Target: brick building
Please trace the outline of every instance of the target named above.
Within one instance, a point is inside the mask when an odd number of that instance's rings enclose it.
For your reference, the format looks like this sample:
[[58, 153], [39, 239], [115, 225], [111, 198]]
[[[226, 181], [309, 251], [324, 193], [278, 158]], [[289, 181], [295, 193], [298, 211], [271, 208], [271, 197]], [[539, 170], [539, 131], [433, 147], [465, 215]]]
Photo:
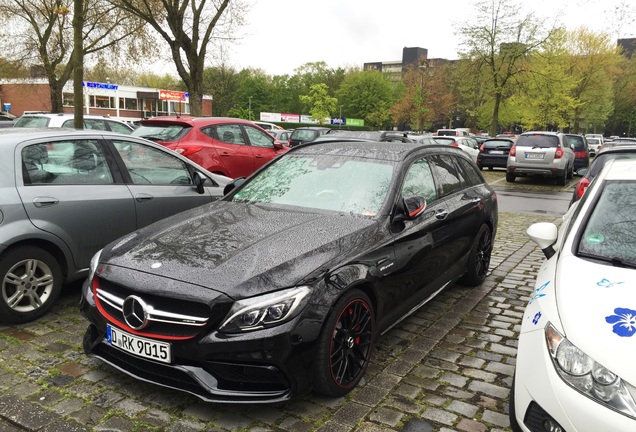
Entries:
[[[135, 121], [154, 116], [189, 114], [190, 110], [188, 94], [184, 92], [144, 87], [123, 86], [109, 83], [89, 82], [84, 82], [84, 112], [88, 114], [105, 115], [127, 121]], [[24, 79], [20, 80], [0, 80], [0, 108], [20, 117], [25, 111], [51, 111], [51, 101], [48, 81], [41, 79]], [[73, 82], [65, 84], [63, 92], [63, 112], [73, 113], [74, 107]], [[212, 116], [212, 96], [203, 96], [202, 107], [202, 116]]]

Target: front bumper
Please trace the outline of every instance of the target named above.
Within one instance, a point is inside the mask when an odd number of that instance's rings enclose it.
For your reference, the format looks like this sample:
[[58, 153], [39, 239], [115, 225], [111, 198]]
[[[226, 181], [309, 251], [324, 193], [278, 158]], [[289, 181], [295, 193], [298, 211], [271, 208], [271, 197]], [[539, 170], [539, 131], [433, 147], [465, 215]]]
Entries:
[[122, 327], [105, 318], [96, 306], [86, 281], [80, 304], [81, 312], [90, 322], [83, 339], [83, 347], [86, 354], [99, 359], [136, 379], [192, 394], [207, 402], [260, 403], [273, 403], [287, 400], [296, 395], [310, 391], [309, 369], [320, 328], [320, 321], [303, 319], [303, 313], [290, 321], [273, 328], [237, 334], [225, 334], [208, 327], [203, 328], [194, 338], [170, 341], [173, 356], [170, 365], [131, 354], [109, 343], [106, 338], [106, 326]]
[[551, 419], [558, 423], [565, 432], [636, 431], [636, 420], [611, 410], [578, 392], [564, 382], [555, 370], [547, 349], [543, 330], [525, 333], [520, 336], [517, 357], [514, 395], [516, 419], [523, 432], [546, 432], [545, 422]]

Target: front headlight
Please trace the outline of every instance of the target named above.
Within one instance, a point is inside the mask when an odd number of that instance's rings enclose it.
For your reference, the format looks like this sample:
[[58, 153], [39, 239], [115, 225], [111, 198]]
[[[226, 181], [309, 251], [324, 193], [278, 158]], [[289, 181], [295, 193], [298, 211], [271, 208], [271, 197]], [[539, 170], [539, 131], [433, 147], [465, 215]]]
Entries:
[[569, 385], [579, 392], [601, 404], [630, 417], [636, 418], [636, 404], [621, 379], [614, 373], [597, 362], [573, 344], [552, 326], [549, 322], [545, 329], [546, 342], [555, 368], [560, 377]]
[[310, 288], [306, 286], [303, 286], [236, 301], [221, 325], [219, 330], [226, 333], [236, 333], [257, 330], [281, 324], [282, 323], [288, 321], [298, 315], [309, 299]]
[[97, 269], [101, 255], [103, 249], [100, 249], [99, 251], [95, 253], [93, 257], [91, 259], [89, 269], [88, 279], [90, 282], [93, 278]]

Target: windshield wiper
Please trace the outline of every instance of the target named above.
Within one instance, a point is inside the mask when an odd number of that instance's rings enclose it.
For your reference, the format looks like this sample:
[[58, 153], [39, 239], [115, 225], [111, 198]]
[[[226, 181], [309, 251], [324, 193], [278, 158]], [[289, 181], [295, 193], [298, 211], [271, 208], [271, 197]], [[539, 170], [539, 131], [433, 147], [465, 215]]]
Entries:
[[629, 262], [616, 257], [608, 257], [595, 255], [591, 254], [581, 253], [579, 251], [579, 256], [593, 259], [609, 263], [610, 264], [615, 267], [628, 268], [636, 268], [636, 263]]

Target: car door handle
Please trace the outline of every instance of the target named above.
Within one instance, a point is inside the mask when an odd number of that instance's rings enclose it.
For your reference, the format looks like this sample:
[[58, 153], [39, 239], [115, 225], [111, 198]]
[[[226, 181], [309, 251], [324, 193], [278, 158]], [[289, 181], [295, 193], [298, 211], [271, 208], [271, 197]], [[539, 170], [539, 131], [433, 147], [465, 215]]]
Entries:
[[34, 197], [33, 202], [34, 206], [40, 208], [49, 207], [59, 203], [59, 199], [51, 197]]
[[437, 209], [439, 210], [435, 210], [435, 218], [441, 220], [442, 220], [446, 219], [448, 215], [448, 211], [444, 209]]
[[154, 199], [154, 196], [149, 194], [144, 193], [140, 193], [135, 196], [136, 201], [140, 202], [149, 201]]
[[470, 203], [477, 203], [481, 201], [481, 198], [479, 197], [471, 197], [467, 198], [463, 198], [463, 200], [465, 200], [469, 202]]

